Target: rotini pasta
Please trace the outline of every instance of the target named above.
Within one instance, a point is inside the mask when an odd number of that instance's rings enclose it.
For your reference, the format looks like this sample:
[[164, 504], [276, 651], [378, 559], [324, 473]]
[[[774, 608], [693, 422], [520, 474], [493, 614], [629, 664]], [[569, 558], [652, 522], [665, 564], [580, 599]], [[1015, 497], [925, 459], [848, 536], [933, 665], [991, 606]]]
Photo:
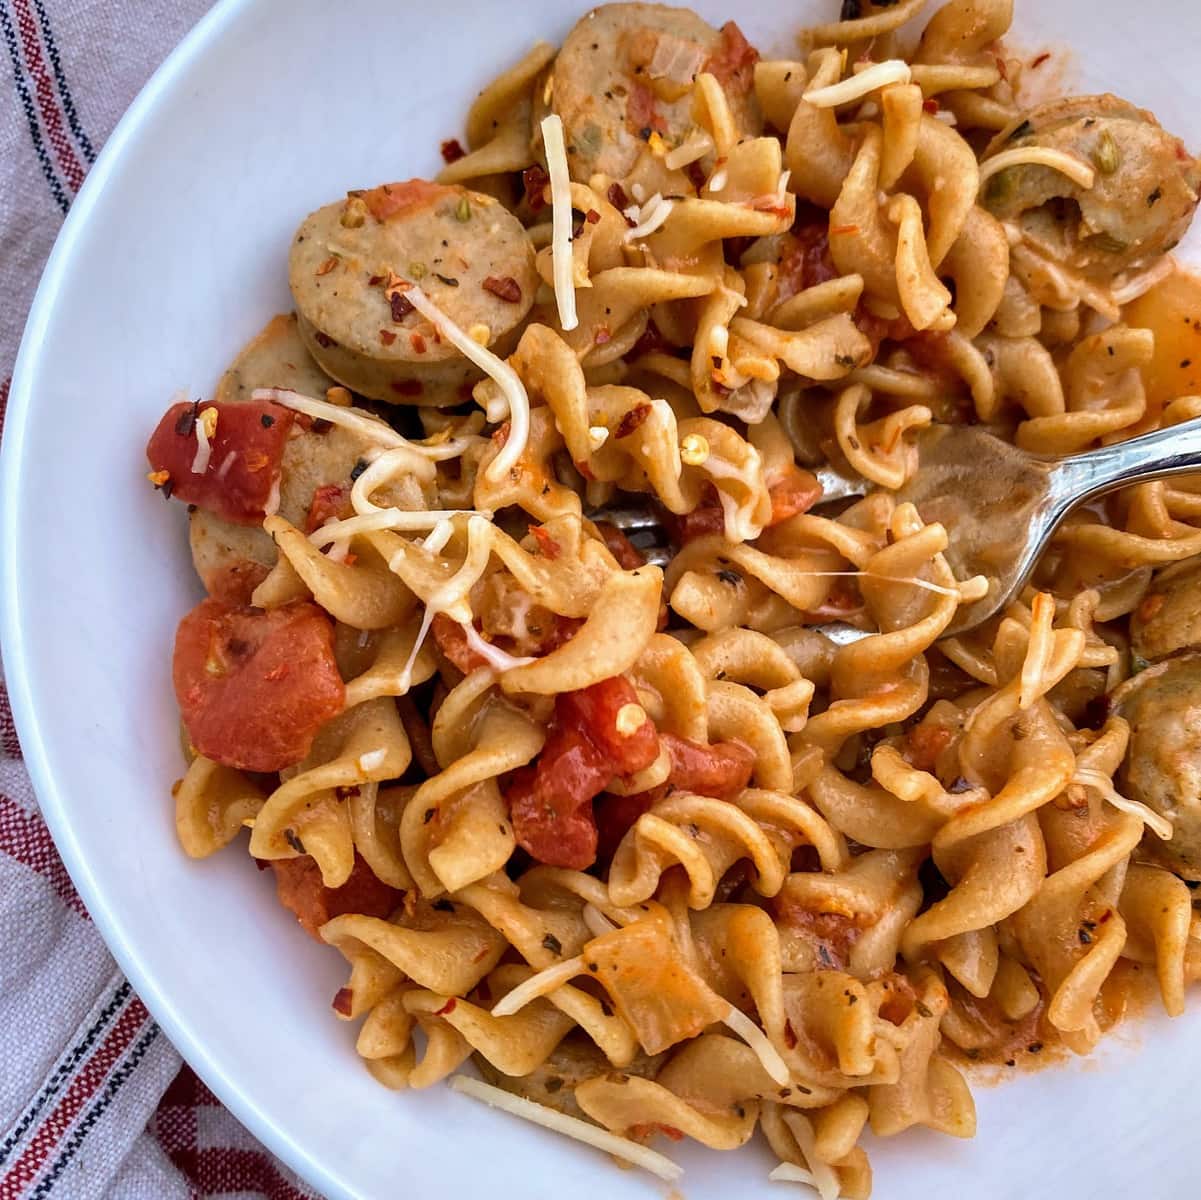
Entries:
[[931, 426], [974, 422], [1032, 453], [1062, 456], [1197, 417], [1198, 323], [1180, 320], [1201, 292], [1167, 257], [1193, 216], [1201, 168], [1151, 115], [1112, 95], [1024, 103], [1020, 61], [1005, 50], [1013, 0], [949, 0], [908, 37], [925, 0], [855, 0], [836, 21], [803, 32], [792, 58], [763, 61], [732, 21], [716, 30], [687, 9], [613, 3], [588, 15], [559, 48], [541, 42], [481, 92], [438, 180], [383, 184], [312, 214], [291, 253], [295, 314], [275, 317], [223, 375], [212, 400], [174, 403], [148, 445], [152, 484], [190, 505], [192, 557], [209, 597], [180, 622], [173, 667], [188, 766], [174, 793], [177, 835], [189, 857], [210, 856], [241, 835], [305, 930], [346, 957], [350, 976], [332, 1001], [370, 1072], [391, 1089], [453, 1086], [674, 1179], [679, 1168], [645, 1144], [658, 1135], [734, 1150], [760, 1132], [781, 1163], [770, 1177], [865, 1200], [873, 1181], [862, 1133], [974, 1135], [971, 1064], [1015, 1065], [1045, 1047], [1088, 1053], [1112, 1023], [1128, 980], [1145, 973], [1175, 1016], [1201, 970], [1201, 926], [1191, 891], [1201, 880], [1201, 477], [1143, 484], [1071, 514], [1021, 597], [978, 628], [947, 632], [988, 583], [953, 571], [954, 532], [896, 494], [922, 471], [921, 438]]

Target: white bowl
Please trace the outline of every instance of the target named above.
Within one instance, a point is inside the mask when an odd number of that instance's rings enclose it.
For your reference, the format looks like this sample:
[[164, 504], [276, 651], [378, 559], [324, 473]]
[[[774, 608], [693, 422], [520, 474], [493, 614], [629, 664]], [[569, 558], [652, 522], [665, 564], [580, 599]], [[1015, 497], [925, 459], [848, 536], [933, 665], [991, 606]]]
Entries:
[[[344, 974], [340, 956], [307, 940], [276, 902], [270, 875], [260, 875], [236, 848], [205, 863], [188, 862], [175, 843], [169, 787], [181, 770], [169, 666], [174, 624], [199, 595], [186, 547], [183, 506], [165, 504], [144, 482], [146, 437], [177, 387], [208, 395], [220, 370], [269, 314], [287, 307], [286, 245], [300, 217], [349, 188], [436, 170], [438, 140], [456, 133], [475, 90], [540, 37], [561, 39], [584, 6], [541, 0], [514, 5], [468, 0], [424, 6], [381, 0], [225, 0], [203, 20], [136, 100], [88, 178], [54, 250], [30, 317], [10, 397], [0, 505], [6, 670], [18, 727], [43, 810], [75, 883], [109, 946], [166, 1033], [210, 1086], [260, 1139], [329, 1197], [457, 1195], [654, 1197], [665, 1190], [644, 1175], [617, 1170], [605, 1157], [441, 1089], [395, 1095], [373, 1082], [353, 1052], [353, 1034], [327, 1007]], [[1176, 1022], [1151, 1018], [1108, 1042], [1093, 1059], [978, 1091], [979, 1137], [967, 1143], [916, 1131], [870, 1146], [880, 1197], [1182, 1196], [1196, 1189], [1193, 1148], [1201, 1110], [1201, 1024], [1195, 1011]], [[1184, 0], [1017, 0], [1020, 45], [1071, 46], [1068, 80], [1085, 89], [1112, 89], [1155, 110], [1168, 127], [1201, 144], [1201, 91], [1195, 75], [1201, 8]], [[765, 1181], [770, 1156], [760, 1148], [727, 1155], [681, 1146], [687, 1198], [781, 1195]], [[762, 48], [786, 51], [799, 20], [828, 18], [836, 2], [716, 3], [695, 5], [717, 23], [733, 16]]]

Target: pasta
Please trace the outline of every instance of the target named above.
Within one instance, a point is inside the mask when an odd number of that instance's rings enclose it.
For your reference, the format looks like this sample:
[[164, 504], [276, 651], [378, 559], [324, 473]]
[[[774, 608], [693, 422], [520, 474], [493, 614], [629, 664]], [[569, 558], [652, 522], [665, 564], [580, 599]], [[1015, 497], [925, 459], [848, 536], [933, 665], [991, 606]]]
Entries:
[[[861, 1200], [873, 1185], [862, 1133], [974, 1135], [973, 1064], [1013, 1067], [1059, 1047], [1082, 1055], [1100, 1041], [1141, 977], [1176, 1016], [1201, 968], [1201, 923], [1191, 900], [1201, 877], [1201, 606], [1201, 476], [1140, 485], [1070, 515], [1022, 596], [980, 627], [948, 636], [957, 612], [988, 587], [953, 571], [954, 533], [896, 494], [922, 470], [920, 435], [932, 425], [978, 422], [1026, 451], [1062, 456], [1197, 417], [1200, 288], [1168, 258], [1197, 205], [1201, 168], [1150, 114], [1110, 95], [1025, 104], [1019, 62], [1005, 47], [1013, 0], [952, 0], [929, 16], [923, 0], [853, 0], [836, 21], [802, 32], [794, 59], [762, 60], [732, 21], [716, 30], [687, 9], [613, 3], [588, 14], [559, 48], [541, 42], [481, 92], [440, 176], [359, 190], [307, 217], [290, 250], [295, 314], [275, 317], [222, 377], [212, 402], [174, 402], [147, 447], [153, 486], [189, 504], [193, 557], [208, 597], [181, 621], [172, 662], [188, 768], [174, 790], [176, 825], [185, 854], [205, 858], [241, 835], [305, 930], [345, 956], [350, 976], [332, 1002], [372, 1075], [391, 1088], [453, 1087], [674, 1181], [680, 1168], [648, 1143], [661, 1136], [735, 1150], [760, 1132], [780, 1162], [769, 1178]], [[828, 468], [855, 482], [851, 497], [823, 494]]]

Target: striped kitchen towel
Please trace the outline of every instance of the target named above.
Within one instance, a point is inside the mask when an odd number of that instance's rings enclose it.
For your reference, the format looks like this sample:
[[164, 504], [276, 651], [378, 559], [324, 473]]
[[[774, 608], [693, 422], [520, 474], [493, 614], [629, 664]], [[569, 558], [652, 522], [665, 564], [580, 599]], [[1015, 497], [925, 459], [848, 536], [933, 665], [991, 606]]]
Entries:
[[[55, 851], [25, 770], [0, 674], [0, 1200], [94, 1200], [187, 1200], [202, 1197], [268, 1197], [274, 1200], [310, 1200], [315, 1194], [260, 1146], [182, 1062], [110, 957]], [[147, 77], [209, 5], [201, 0], [0, 0], [5, 102], [0, 110], [0, 308], [0, 435], [20, 332], [40, 273], [59, 227], [107, 135]]]

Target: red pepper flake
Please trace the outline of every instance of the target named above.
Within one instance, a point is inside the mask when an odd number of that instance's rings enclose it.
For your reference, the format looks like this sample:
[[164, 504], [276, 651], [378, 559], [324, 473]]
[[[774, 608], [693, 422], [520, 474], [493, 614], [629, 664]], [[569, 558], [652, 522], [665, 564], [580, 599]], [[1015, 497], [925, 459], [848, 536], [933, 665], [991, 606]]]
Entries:
[[399, 292], [394, 291], [389, 296], [391, 315], [394, 322], [399, 323], [410, 313], [414, 311], [414, 307], [408, 299]]
[[389, 386], [392, 391], [400, 395], [407, 396], [414, 396], [422, 394], [423, 390], [423, 385], [420, 381], [414, 380], [395, 380], [390, 382]]
[[425, 339], [420, 333], [414, 332], [410, 334], [410, 343], [414, 351], [419, 354], [425, 353], [427, 349], [427, 344]]
[[508, 276], [503, 277], [489, 276], [483, 280], [482, 287], [503, 301], [510, 303], [519, 303], [522, 297], [521, 288], [518, 282], [512, 277]]
[[612, 339], [612, 334], [607, 325], [602, 324], [596, 327], [593, 337], [594, 344], [598, 346], [609, 343]]
[[314, 331], [314, 337], [318, 344], [324, 348], [329, 348], [338, 345], [334, 340], [320, 330]]
[[440, 149], [443, 160], [448, 164], [453, 163], [465, 157], [466, 152], [457, 138], [445, 140], [441, 143]]
[[392, 331], [385, 329], [379, 329], [379, 335], [382, 343], [386, 346], [391, 346], [396, 340], [397, 335]]
[[545, 190], [549, 183], [549, 176], [546, 170], [539, 164], [534, 164], [522, 172], [523, 183], [527, 205], [532, 212], [537, 212], [546, 207]]
[[338, 257], [335, 255], [331, 255], [319, 265], [316, 271], [316, 276], [323, 276], [335, 269], [338, 264]]
[[651, 404], [639, 404], [624, 413], [615, 431], [615, 438], [620, 439], [630, 436], [645, 422], [651, 411]]
[[503, 448], [509, 437], [511, 429], [511, 423], [506, 421], [491, 434], [491, 440], [498, 449]]
[[1051, 52], [1045, 51], [1037, 56], [1032, 61], [1030, 65], [1031, 69], [1035, 70], [1041, 67], [1051, 56]]
[[853, 235], [860, 233], [860, 227], [856, 224], [839, 225], [833, 226], [829, 229], [830, 236]]
[[934, 115], [940, 110], [940, 102], [935, 98], [928, 98], [923, 101], [923, 110], [927, 113]]
[[457, 997], [450, 997], [442, 1007], [435, 1011], [435, 1015], [446, 1015], [454, 1011], [457, 1004]]
[[590, 224], [598, 224], [601, 218], [600, 213], [594, 209], [589, 209], [585, 215], [586, 221]]
[[371, 275], [368, 280], [368, 285], [373, 287], [378, 286], [383, 282], [383, 276], [377, 275]]
[[574, 465], [578, 472], [588, 481], [595, 481], [596, 477], [587, 461], [582, 460], [574, 461]]
[[331, 1006], [336, 1013], [347, 1018], [352, 1014], [353, 993], [351, 989], [343, 987], [338, 990], [333, 999]]
[[1004, 58], [999, 55], [994, 56], [996, 66], [1001, 79], [1007, 82], [1009, 77], [1007, 64]]
[[554, 561], [560, 556], [562, 549], [560, 545], [544, 527], [531, 525], [528, 530], [537, 543], [541, 554], [549, 560]]
[[608, 189], [607, 194], [607, 198], [614, 207], [621, 211], [630, 206], [630, 201], [622, 186], [618, 183], [612, 183]]

